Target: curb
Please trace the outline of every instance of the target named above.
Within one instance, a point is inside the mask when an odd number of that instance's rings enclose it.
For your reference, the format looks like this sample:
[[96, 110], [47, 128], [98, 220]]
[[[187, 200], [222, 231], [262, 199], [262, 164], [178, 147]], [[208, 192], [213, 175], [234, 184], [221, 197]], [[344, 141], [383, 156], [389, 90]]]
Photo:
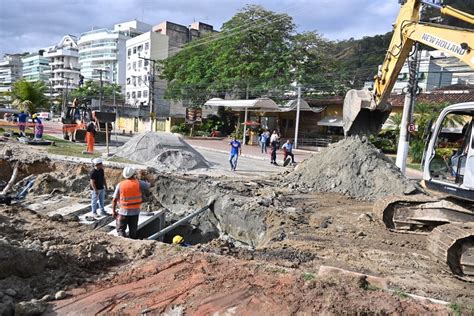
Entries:
[[[196, 149], [211, 151], [227, 154], [229, 154], [229, 152], [224, 150], [215, 149], [207, 147], [199, 146], [191, 146]], [[251, 158], [253, 159], [265, 161], [268, 160], [268, 157], [259, 156], [249, 155], [244, 153], [244, 154], [239, 155], [240, 157]]]

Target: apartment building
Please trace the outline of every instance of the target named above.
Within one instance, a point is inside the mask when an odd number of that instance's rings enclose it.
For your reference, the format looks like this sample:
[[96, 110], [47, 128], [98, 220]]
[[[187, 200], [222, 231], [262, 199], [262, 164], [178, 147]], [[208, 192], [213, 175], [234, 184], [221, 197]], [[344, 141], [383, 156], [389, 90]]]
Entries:
[[49, 80], [50, 92], [52, 96], [57, 96], [62, 95], [68, 91], [77, 88], [79, 84], [80, 69], [79, 66], [79, 53], [76, 36], [71, 35], [65, 35], [56, 46], [48, 48], [43, 55], [49, 59]]
[[168, 57], [168, 36], [150, 31], [128, 40], [127, 39], [126, 89], [126, 103], [133, 107], [145, 106], [149, 106], [153, 100], [158, 101], [154, 93], [158, 92], [160, 86], [164, 85], [164, 81], [157, 78], [157, 74], [153, 72], [153, 65], [155, 61], [164, 59]]
[[110, 30], [105, 28], [82, 33], [78, 42], [79, 56], [79, 63], [82, 75], [88, 80], [99, 80], [101, 77], [103, 81], [119, 84], [124, 87], [126, 79], [126, 40], [150, 30], [152, 26], [135, 20], [114, 25], [114, 29]]
[[[167, 21], [164, 21], [153, 27], [153, 31], [145, 33], [134, 38], [127, 40], [126, 98], [126, 103], [131, 107], [136, 107], [153, 105], [152, 111], [159, 117], [168, 117], [173, 111], [173, 105], [164, 99], [164, 92], [166, 88], [166, 82], [158, 78], [157, 73], [153, 78], [153, 61], [162, 60], [177, 53], [184, 45], [193, 39], [199, 37], [207, 32], [213, 32], [213, 26], [200, 22], [195, 22], [188, 26], [182, 25]], [[181, 106], [176, 109], [184, 116], [185, 108]]]
[[11, 90], [11, 85], [16, 81], [20, 79], [22, 75], [22, 67], [21, 58], [25, 55], [21, 54], [5, 54], [2, 61], [0, 59], [0, 92], [5, 92]]
[[39, 50], [38, 53], [35, 53], [24, 56], [21, 60], [22, 64], [22, 75], [23, 79], [30, 82], [39, 81], [43, 81], [47, 84], [49, 84], [49, 68], [50, 70], [49, 62], [49, 58], [44, 56], [44, 50]]
[[[418, 85], [422, 90], [424, 92], [429, 92], [452, 84], [453, 77], [453, 73], [438, 64], [438, 60], [446, 57], [439, 54], [442, 52], [436, 51], [429, 51], [423, 50], [420, 55], [418, 71]], [[401, 70], [397, 80], [393, 88], [392, 92], [397, 94], [402, 93], [407, 86], [409, 78], [409, 71], [408, 62], [405, 63]]]

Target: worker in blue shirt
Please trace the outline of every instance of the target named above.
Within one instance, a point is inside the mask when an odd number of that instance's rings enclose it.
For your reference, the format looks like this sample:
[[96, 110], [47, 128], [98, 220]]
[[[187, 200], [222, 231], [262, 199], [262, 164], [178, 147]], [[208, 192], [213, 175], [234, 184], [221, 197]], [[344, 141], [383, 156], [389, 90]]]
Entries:
[[235, 171], [237, 166], [238, 156], [240, 153], [241, 155], [241, 143], [234, 137], [233, 137], [231, 143], [230, 141], [231, 149], [229, 159], [230, 164], [231, 168], [231, 171]]
[[25, 137], [26, 136], [25, 131], [27, 123], [27, 119], [29, 115], [23, 111], [20, 111], [22, 112], [18, 114], [18, 121], [19, 133], [21, 137]]

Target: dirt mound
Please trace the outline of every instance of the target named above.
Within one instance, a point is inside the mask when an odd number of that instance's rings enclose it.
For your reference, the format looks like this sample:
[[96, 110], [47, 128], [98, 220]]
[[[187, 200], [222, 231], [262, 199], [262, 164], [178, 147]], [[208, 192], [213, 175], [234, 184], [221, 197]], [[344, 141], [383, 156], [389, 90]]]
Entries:
[[154, 168], [160, 171], [183, 171], [201, 168], [207, 168], [208, 164], [204, 157], [184, 141], [181, 137], [176, 134], [149, 132], [135, 136], [121, 147], [117, 149], [116, 156], [124, 158], [141, 163]]
[[294, 185], [318, 191], [328, 191], [340, 193], [362, 200], [374, 200], [389, 195], [411, 194], [417, 191], [414, 183], [407, 179], [392, 162], [365, 138], [351, 137], [330, 146], [318, 154], [305, 161], [294, 171], [287, 176], [287, 181]]

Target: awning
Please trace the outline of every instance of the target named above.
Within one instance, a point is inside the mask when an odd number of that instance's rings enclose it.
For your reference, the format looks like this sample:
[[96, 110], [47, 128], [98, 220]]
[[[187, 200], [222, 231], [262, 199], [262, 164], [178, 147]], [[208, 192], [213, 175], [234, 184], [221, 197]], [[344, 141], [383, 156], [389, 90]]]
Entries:
[[[300, 111], [311, 111], [317, 113], [319, 113], [323, 111], [326, 107], [327, 106], [311, 108], [309, 105], [304, 99], [300, 99]], [[296, 99], [294, 100], [290, 100], [284, 105], [280, 107], [279, 108], [281, 112], [297, 111], [297, 101]]]
[[324, 117], [324, 118], [317, 122], [317, 125], [322, 126], [341, 127], [343, 127], [343, 117], [329, 116]]
[[275, 111], [278, 112], [279, 110], [278, 105], [272, 100], [268, 98], [261, 98], [248, 100], [244, 99], [234, 100], [226, 100], [219, 98], [214, 98], [207, 101], [204, 105], [213, 107], [220, 106], [231, 108], [231, 109], [241, 111], [246, 109], [246, 108], [250, 111], [264, 111], [271, 112]]

